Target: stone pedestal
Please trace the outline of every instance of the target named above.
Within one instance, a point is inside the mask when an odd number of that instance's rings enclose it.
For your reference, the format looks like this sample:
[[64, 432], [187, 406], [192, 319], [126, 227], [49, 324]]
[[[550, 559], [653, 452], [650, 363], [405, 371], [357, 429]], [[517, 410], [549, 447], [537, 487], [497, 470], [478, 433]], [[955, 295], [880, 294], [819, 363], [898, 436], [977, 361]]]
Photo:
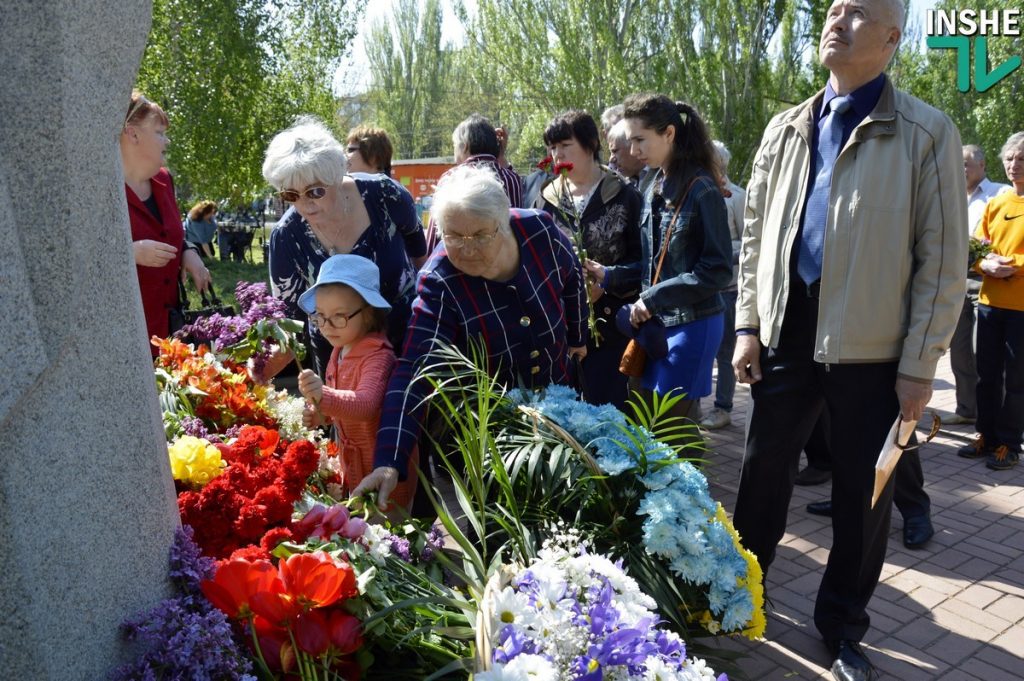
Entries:
[[0, 673], [6, 679], [103, 680], [124, 654], [117, 627], [123, 618], [155, 603], [167, 594], [166, 557], [178, 520], [134, 269], [117, 139], [150, 25], [150, 2], [89, 0], [50, 3], [16, 0], [4, 3], [0, 44], [0, 271], [0, 531]]

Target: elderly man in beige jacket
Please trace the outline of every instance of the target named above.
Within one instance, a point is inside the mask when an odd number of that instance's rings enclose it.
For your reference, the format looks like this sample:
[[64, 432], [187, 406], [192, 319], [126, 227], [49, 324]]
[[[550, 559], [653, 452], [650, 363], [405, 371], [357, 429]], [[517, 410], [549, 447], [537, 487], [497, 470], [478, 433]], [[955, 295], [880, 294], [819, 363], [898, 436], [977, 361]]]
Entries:
[[801, 450], [823, 409], [831, 418], [833, 543], [816, 601], [814, 621], [834, 659], [831, 672], [838, 681], [875, 679], [875, 672], [859, 644], [870, 625], [867, 609], [884, 561], [891, 509], [891, 482], [878, 504], [871, 508], [875, 460], [896, 417], [918, 420], [931, 395], [935, 366], [948, 346], [965, 294], [963, 267], [967, 254], [965, 185], [959, 131], [945, 114], [894, 88], [884, 73], [902, 35], [904, 9], [901, 0], [836, 0], [829, 8], [819, 47], [820, 62], [831, 72], [823, 92], [774, 118], [764, 133], [748, 188], [736, 321], [738, 338], [733, 363], [739, 381], [750, 384], [753, 400], [734, 522], [745, 544], [767, 569], [785, 532], [787, 511]]

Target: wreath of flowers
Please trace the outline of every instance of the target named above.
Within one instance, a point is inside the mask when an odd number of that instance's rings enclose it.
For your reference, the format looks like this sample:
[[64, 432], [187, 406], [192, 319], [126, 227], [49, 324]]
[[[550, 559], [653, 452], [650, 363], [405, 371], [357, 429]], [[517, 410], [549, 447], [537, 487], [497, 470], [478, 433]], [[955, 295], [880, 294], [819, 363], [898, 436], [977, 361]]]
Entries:
[[[637, 513], [644, 515], [643, 532], [646, 551], [665, 562], [674, 575], [688, 583], [707, 587], [710, 612], [703, 615], [701, 622], [711, 633], [740, 631], [751, 639], [763, 637], [765, 628], [763, 574], [754, 554], [743, 548], [738, 534], [721, 505], [711, 498], [706, 478], [691, 462], [679, 460], [670, 446], [656, 441], [646, 429], [630, 424], [620, 411], [609, 405], [594, 406], [580, 401], [573, 390], [564, 386], [551, 386], [541, 393], [513, 391], [508, 395], [514, 404], [524, 405], [556, 423], [592, 452], [594, 460], [601, 471], [610, 476], [633, 473], [646, 489]], [[631, 435], [628, 444], [624, 432]]]

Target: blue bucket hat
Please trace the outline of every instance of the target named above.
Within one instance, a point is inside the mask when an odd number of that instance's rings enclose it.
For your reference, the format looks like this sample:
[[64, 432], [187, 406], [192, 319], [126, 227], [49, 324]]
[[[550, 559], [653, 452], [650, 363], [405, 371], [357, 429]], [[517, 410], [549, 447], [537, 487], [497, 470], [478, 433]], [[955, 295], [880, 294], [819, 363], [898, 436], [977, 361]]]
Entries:
[[328, 258], [321, 267], [315, 284], [299, 297], [298, 304], [301, 309], [308, 314], [313, 314], [315, 310], [317, 288], [326, 284], [343, 284], [349, 286], [359, 294], [369, 306], [390, 311], [391, 305], [380, 295], [380, 273], [376, 264], [368, 259], [360, 256], [348, 254], [339, 254]]

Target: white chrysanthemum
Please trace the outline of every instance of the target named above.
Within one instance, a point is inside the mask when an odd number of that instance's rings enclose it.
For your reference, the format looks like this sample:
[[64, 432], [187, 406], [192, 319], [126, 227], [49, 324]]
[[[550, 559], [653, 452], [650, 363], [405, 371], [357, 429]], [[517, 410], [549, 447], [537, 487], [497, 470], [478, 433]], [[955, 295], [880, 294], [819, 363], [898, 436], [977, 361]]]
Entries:
[[679, 674], [677, 664], [671, 664], [659, 657], [655, 656], [650, 656], [645, 662], [645, 672], [643, 677], [644, 681], [681, 681], [682, 677]]
[[708, 665], [706, 661], [700, 658], [689, 658], [681, 665], [686, 676], [679, 677], [685, 681], [716, 681], [716, 676], [714, 670]]
[[516, 678], [531, 681], [560, 681], [555, 666], [546, 658], [538, 655], [522, 654], [512, 659], [506, 666], [504, 672], [508, 674], [517, 674]]
[[491, 670], [482, 672], [474, 673], [473, 678], [477, 681], [527, 681], [527, 677], [521, 672], [508, 672], [506, 666], [501, 664], [495, 664]]

